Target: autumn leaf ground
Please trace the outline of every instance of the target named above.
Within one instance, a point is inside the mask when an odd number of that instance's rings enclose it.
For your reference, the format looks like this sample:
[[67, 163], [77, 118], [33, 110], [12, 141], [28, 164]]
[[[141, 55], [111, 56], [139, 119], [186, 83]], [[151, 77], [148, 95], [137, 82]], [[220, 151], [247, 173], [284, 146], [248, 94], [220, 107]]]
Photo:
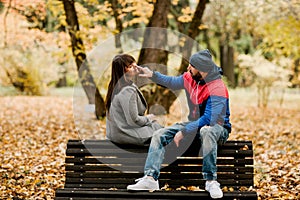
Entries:
[[[56, 95], [43, 97], [13, 96], [0, 97], [0, 142], [1, 154], [0, 161], [1, 165], [0, 172], [1, 182], [0, 187], [0, 199], [53, 199], [56, 188], [63, 187], [64, 181], [64, 163], [66, 143], [68, 139], [87, 138], [103, 139], [105, 131], [105, 122], [96, 120], [92, 113], [87, 113], [80, 118], [76, 113], [81, 112], [73, 108], [73, 96]], [[282, 105], [276, 95], [272, 96], [267, 108], [263, 109], [256, 107], [256, 91], [238, 90], [230, 91], [231, 97], [231, 118], [233, 129], [230, 139], [253, 140], [255, 155], [255, 189], [258, 193], [260, 199], [300, 199], [300, 194], [300, 111], [300, 94], [299, 90], [287, 93]], [[167, 125], [179, 120], [177, 109], [178, 105], [174, 104], [171, 114], [163, 118], [165, 124]]]

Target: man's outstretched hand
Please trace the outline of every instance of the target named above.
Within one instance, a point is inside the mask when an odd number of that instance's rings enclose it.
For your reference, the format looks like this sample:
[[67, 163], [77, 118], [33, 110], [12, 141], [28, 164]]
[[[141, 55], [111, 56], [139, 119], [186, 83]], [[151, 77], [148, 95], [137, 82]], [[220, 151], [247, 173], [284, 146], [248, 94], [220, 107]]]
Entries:
[[182, 137], [184, 137], [182, 132], [180, 131], [178, 132], [177, 132], [174, 138], [174, 143], [175, 143], [178, 148], [179, 146], [180, 141], [184, 138]]
[[152, 71], [147, 67], [143, 67], [137, 66], [137, 68], [139, 72], [139, 76], [142, 77], [151, 78], [153, 75], [153, 71]]

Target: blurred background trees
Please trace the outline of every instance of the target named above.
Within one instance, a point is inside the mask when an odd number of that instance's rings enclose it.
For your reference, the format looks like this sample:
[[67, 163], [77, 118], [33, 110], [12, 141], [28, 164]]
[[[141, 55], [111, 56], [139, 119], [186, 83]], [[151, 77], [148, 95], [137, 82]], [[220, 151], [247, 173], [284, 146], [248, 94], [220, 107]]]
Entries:
[[[296, 0], [246, 0], [242, 1], [234, 0], [74, 0], [69, 1], [51, 0], [20, 1], [14, 0], [0, 0], [1, 31], [0, 50], [0, 81], [1, 87], [12, 86], [24, 94], [33, 95], [45, 95], [50, 88], [57, 87], [69, 87], [74, 85], [79, 77], [84, 87], [89, 87], [88, 91], [93, 91], [91, 96], [87, 95], [90, 105], [99, 102], [97, 117], [104, 117], [102, 101], [105, 94], [106, 79], [96, 80], [100, 77], [94, 77], [85, 58], [98, 44], [113, 36], [116, 50], [111, 51], [111, 56], [121, 52], [131, 53], [124, 48], [124, 42], [132, 39], [140, 42], [144, 45], [158, 38], [162, 49], [141, 48], [136, 57], [139, 64], [156, 63], [161, 65], [152, 67], [165, 73], [174, 73], [168, 71], [166, 65], [173, 65], [177, 75], [185, 71], [190, 54], [204, 48], [209, 48], [213, 54], [217, 64], [223, 68], [225, 79], [230, 87], [255, 87], [264, 99], [268, 99], [268, 92], [272, 87], [279, 88], [300, 88], [300, 42], [299, 38], [300, 28], [300, 3]], [[131, 38], [122, 38], [123, 32], [146, 27], [162, 27], [185, 35], [198, 42], [192, 44], [182, 38], [168, 38], [168, 34], [157, 37], [156, 33], [145, 32], [143, 38], [131, 34]], [[154, 85], [144, 90], [150, 105], [157, 103], [163, 105], [167, 113], [175, 96], [165, 89]], [[67, 15], [68, 10], [63, 5], [67, 2], [72, 3], [75, 9], [72, 15]], [[174, 52], [181, 56], [180, 62], [174, 64]], [[79, 70], [84, 62], [85, 72]], [[77, 20], [78, 23], [70, 24], [70, 20]], [[257, 103], [261, 106], [266, 106], [266, 103]]]

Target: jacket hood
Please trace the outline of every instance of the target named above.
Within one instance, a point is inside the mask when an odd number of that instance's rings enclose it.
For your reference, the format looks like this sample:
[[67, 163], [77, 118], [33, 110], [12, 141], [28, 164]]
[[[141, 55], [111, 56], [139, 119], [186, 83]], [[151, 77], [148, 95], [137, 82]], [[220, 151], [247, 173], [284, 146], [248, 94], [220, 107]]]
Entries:
[[204, 79], [205, 80], [199, 81], [201, 82], [197, 83], [203, 85], [209, 82], [213, 81], [217, 79], [221, 79], [221, 77], [223, 73], [222, 68], [214, 64], [210, 71], [209, 71], [207, 75]]

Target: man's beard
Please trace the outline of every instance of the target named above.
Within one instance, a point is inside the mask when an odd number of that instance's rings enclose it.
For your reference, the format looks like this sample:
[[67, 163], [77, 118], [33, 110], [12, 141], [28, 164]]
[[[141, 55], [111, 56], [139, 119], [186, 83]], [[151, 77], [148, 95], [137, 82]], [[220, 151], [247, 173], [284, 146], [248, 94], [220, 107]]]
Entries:
[[191, 73], [191, 75], [194, 81], [195, 80], [197, 82], [204, 80], [203, 79], [202, 75], [198, 72], [197, 74], [193, 75]]

